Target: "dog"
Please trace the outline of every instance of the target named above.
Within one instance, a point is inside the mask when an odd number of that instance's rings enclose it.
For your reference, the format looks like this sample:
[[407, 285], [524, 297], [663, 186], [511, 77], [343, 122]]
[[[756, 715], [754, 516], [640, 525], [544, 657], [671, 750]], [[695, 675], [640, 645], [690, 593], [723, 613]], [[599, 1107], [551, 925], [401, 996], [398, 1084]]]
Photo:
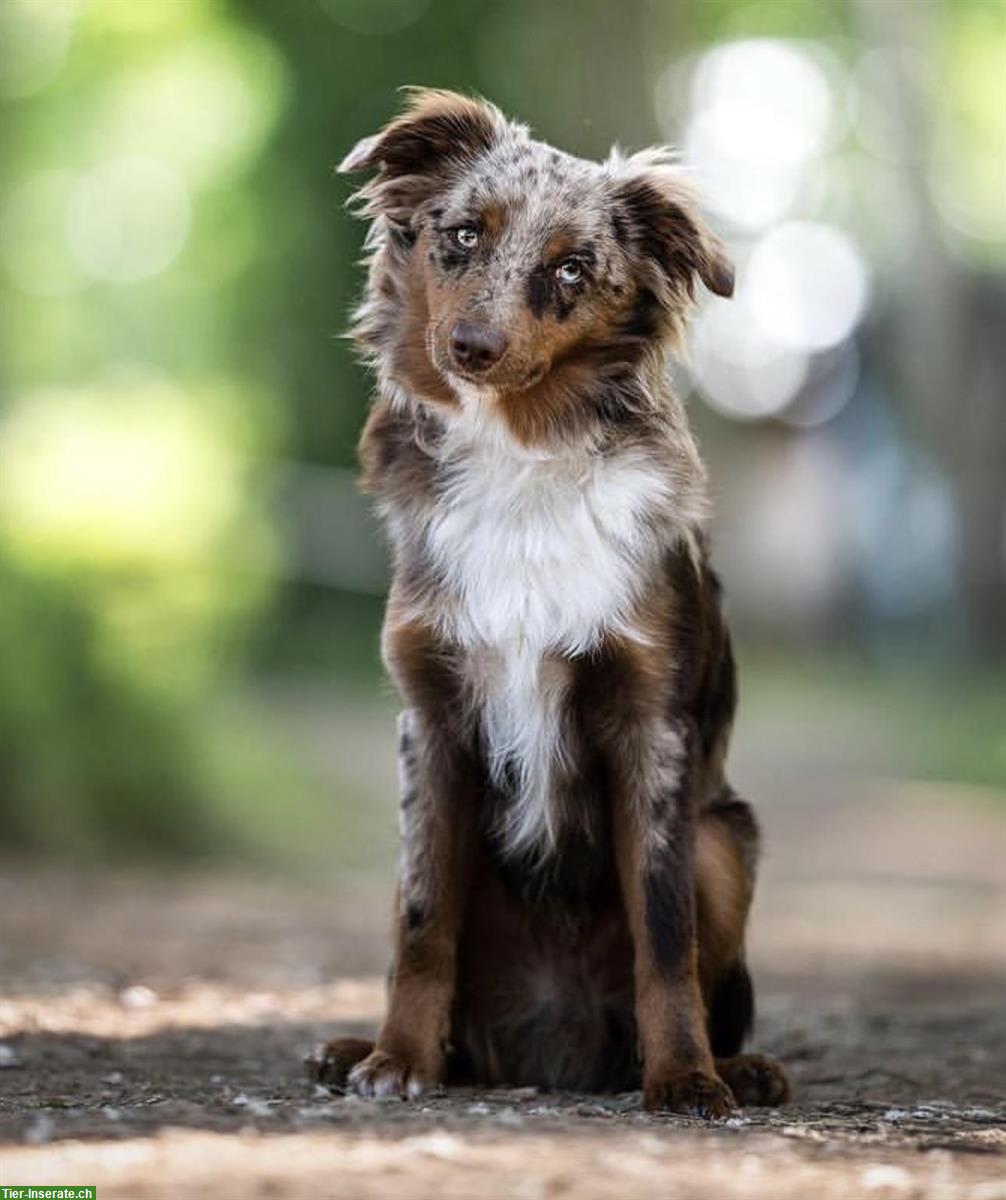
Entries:
[[382, 637], [383, 660], [405, 703], [399, 724], [401, 852], [387, 1014], [375, 1043], [343, 1037], [322, 1048], [311, 1062], [314, 1079], [367, 1096], [415, 1097], [446, 1082], [584, 1091], [641, 1091], [645, 1108], [717, 1119], [742, 1104], [779, 1105], [790, 1095], [783, 1069], [765, 1057], [739, 1054], [753, 1017], [753, 992], [743, 947], [758, 847], [756, 818], [725, 780], [724, 762], [735, 704], [735, 667], [706, 542], [706, 476], [682, 406], [669, 387], [666, 368], [700, 284], [722, 298], [733, 292], [733, 271], [724, 247], [702, 220], [690, 188], [665, 147], [591, 163], [551, 148], [485, 101], [441, 90], [414, 89], [401, 115], [350, 151], [340, 170], [375, 172], [353, 198], [368, 226], [369, 278], [352, 332], [376, 372], [379, 389], [361, 438], [362, 479], [387, 525], [395, 562]]

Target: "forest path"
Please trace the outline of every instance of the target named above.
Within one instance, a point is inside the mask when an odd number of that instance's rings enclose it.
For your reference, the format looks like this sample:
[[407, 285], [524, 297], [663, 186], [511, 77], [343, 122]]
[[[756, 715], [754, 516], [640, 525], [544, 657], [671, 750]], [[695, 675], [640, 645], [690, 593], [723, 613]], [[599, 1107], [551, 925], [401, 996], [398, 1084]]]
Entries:
[[1006, 1197], [1006, 1034], [1003, 1027], [1004, 826], [1002, 798], [943, 794], [934, 786], [864, 779], [849, 796], [815, 778], [812, 797], [790, 780], [762, 809], [768, 847], [755, 917], [752, 955], [761, 1011], [754, 1045], [782, 1058], [794, 1078], [795, 1102], [782, 1110], [751, 1110], [716, 1125], [641, 1113], [638, 1095], [608, 1097], [458, 1090], [413, 1105], [330, 1096], [305, 1081], [300, 1059], [320, 1037], [370, 1031], [381, 1013], [389, 880], [366, 878], [303, 882], [223, 872], [0, 870], [3, 998], [0, 1002], [0, 1184], [97, 1184], [101, 1200], [140, 1200], [180, 1196], [307, 1198], [576, 1198], [716, 1200], [857, 1200], [861, 1197], [998, 1200]]

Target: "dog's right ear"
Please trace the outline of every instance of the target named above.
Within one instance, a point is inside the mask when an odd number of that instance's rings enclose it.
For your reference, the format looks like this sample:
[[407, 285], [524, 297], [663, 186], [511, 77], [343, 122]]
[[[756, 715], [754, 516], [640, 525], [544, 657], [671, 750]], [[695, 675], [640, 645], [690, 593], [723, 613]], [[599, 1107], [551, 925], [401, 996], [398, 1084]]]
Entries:
[[[672, 291], [666, 298], [671, 301], [692, 298], [696, 280], [700, 280], [716, 295], [729, 298], [734, 292], [734, 269], [725, 247], [701, 217], [695, 193], [677, 164], [670, 148], [657, 146], [625, 158], [615, 149], [606, 164], [612, 176], [615, 209], [624, 225], [634, 236], [643, 258], [658, 262]], [[655, 293], [662, 296], [664, 289], [658, 286]]]
[[378, 175], [358, 193], [364, 216], [384, 215], [398, 223], [407, 223], [416, 206], [429, 197], [453, 167], [469, 163], [473, 158], [492, 147], [506, 126], [505, 117], [490, 103], [445, 90], [414, 88], [404, 111], [379, 132], [358, 142], [338, 167], [344, 173], [377, 168]]

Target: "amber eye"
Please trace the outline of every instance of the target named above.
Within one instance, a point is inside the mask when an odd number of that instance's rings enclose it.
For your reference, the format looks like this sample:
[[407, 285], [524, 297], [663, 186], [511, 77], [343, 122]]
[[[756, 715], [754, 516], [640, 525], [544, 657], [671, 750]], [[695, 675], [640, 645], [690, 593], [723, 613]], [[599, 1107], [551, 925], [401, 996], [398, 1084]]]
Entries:
[[477, 229], [471, 224], [460, 226], [453, 231], [455, 241], [462, 247], [466, 249], [474, 248], [478, 244], [479, 238]]
[[570, 258], [565, 260], [556, 267], [555, 272], [556, 277], [561, 283], [568, 284], [575, 284], [582, 278], [583, 272], [582, 264], [576, 258]]

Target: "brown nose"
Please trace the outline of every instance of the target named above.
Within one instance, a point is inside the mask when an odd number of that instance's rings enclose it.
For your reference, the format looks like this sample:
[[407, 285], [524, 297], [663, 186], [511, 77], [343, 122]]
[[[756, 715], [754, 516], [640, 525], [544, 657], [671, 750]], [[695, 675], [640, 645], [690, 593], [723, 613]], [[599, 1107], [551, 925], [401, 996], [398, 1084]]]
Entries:
[[498, 361], [507, 349], [508, 341], [503, 333], [488, 327], [460, 321], [453, 329], [450, 336], [450, 348], [451, 356], [456, 365], [468, 371], [485, 371]]

